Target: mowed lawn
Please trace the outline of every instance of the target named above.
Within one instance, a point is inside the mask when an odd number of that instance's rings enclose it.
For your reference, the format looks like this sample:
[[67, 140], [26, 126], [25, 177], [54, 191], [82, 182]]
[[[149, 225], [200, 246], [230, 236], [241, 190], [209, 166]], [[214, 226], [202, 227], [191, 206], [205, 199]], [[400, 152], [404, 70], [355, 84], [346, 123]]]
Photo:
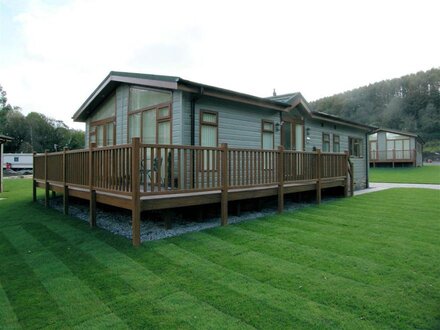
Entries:
[[0, 328], [63, 328], [165, 328], [194, 328], [229, 329], [262, 328], [269, 329], [304, 328], [362, 329], [366, 328], [439, 329], [440, 323], [440, 191], [413, 189], [389, 190], [346, 199], [340, 199], [297, 211], [159, 241], [144, 243], [138, 250], [132, 247], [131, 242], [99, 229], [90, 230], [87, 224], [31, 202], [31, 181], [8, 180], [0, 204]]
[[409, 183], [432, 184], [440, 184], [440, 166], [432, 165], [426, 165], [422, 167], [393, 168], [370, 168], [370, 181], [373, 182], [398, 183]]

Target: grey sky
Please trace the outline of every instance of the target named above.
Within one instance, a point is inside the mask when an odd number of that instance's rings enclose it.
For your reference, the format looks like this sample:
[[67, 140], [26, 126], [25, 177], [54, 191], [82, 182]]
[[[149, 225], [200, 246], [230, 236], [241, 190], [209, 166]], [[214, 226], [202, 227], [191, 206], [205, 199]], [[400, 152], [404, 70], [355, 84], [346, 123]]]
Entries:
[[110, 1], [106, 0], [20, 1], [0, 0], [0, 83], [7, 92], [10, 104], [22, 106], [24, 112], [37, 111], [66, 122], [70, 127], [83, 128], [83, 124], [74, 124], [70, 117], [110, 70], [175, 75], [191, 80], [261, 96], [269, 96], [275, 87], [279, 94], [300, 90], [309, 101], [374, 82], [440, 66], [440, 56], [438, 15], [440, 8], [440, 1], [237, 1]]

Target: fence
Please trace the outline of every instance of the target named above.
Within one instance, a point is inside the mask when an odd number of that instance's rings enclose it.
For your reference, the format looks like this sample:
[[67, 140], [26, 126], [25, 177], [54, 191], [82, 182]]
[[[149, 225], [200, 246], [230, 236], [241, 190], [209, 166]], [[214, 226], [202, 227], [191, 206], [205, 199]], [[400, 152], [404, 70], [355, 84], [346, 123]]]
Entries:
[[[286, 183], [304, 180], [313, 180], [337, 177], [345, 177], [347, 173], [347, 153], [331, 153], [286, 151], [281, 148], [274, 150], [229, 148], [225, 145], [218, 147], [183, 146], [177, 145], [155, 145], [139, 144], [136, 151], [133, 144], [107, 147], [39, 154], [34, 155], [35, 179], [61, 183], [74, 186], [85, 187], [100, 191], [106, 191], [123, 194], [130, 194], [138, 186], [140, 196], [218, 190], [223, 189], [225, 184], [228, 189], [253, 187], [278, 184], [282, 176], [282, 181]], [[133, 171], [137, 172], [138, 184], [133, 185]], [[137, 154], [137, 161], [132, 160]]]
[[414, 161], [416, 158], [416, 151], [415, 149], [411, 150], [403, 150], [394, 149], [390, 150], [381, 150], [383, 151], [375, 150], [371, 150], [370, 153], [370, 161], [372, 162], [376, 162], [399, 161]]

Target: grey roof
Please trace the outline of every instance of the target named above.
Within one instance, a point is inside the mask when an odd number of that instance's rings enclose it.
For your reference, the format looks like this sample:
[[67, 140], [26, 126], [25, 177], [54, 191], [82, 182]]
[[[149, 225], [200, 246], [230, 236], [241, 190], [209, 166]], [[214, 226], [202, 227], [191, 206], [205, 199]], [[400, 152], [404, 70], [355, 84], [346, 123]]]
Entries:
[[84, 121], [109, 94], [112, 93], [117, 86], [122, 83], [160, 88], [171, 90], [183, 90], [191, 93], [202, 94], [210, 96], [232, 100], [232, 99], [239, 100], [239, 102], [247, 103], [262, 107], [270, 108], [276, 110], [282, 111], [287, 107], [286, 103], [276, 101], [230, 90], [186, 80], [179, 77], [173, 76], [158, 75], [135, 73], [111, 71], [109, 74], [99, 85], [75, 113], [72, 118], [76, 121]]
[[404, 131], [401, 131], [393, 129], [382, 128], [378, 128], [372, 132], [371, 133], [373, 134], [379, 132], [387, 132], [401, 135], [413, 137], [420, 140], [423, 145], [424, 143], [424, 141], [418, 134]]
[[293, 99], [301, 93], [292, 93], [280, 95], [272, 96], [266, 98], [268, 99], [276, 101], [290, 104]]
[[81, 106], [72, 117], [76, 121], [84, 121], [110, 93], [112, 93], [119, 84], [123, 83], [160, 88], [171, 90], [180, 90], [195, 94], [208, 96], [250, 104], [264, 108], [268, 108], [279, 111], [288, 111], [299, 105], [306, 113], [310, 117], [321, 120], [330, 121], [357, 127], [368, 131], [377, 128], [343, 119], [339, 117], [323, 113], [312, 111], [310, 106], [303, 96], [298, 92], [274, 96], [263, 98], [248, 94], [186, 80], [176, 76], [157, 75], [125, 72], [111, 71], [107, 76]]

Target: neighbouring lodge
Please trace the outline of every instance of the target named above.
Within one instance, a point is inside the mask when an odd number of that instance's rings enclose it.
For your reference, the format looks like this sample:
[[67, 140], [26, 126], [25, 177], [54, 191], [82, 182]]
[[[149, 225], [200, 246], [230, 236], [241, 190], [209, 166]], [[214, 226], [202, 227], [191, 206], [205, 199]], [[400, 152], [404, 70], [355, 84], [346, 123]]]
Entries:
[[423, 154], [422, 156], [424, 140], [416, 134], [412, 133], [380, 128], [372, 132], [369, 136], [370, 164], [373, 166], [390, 166], [395, 167], [396, 163], [402, 166], [423, 166]]
[[64, 199], [64, 211], [68, 213], [68, 197], [73, 196], [90, 200], [90, 226], [96, 226], [96, 202], [132, 210], [133, 245], [140, 244], [140, 215], [142, 211], [220, 203], [222, 224], [227, 224], [228, 202], [278, 195], [278, 211], [283, 211], [284, 195], [314, 190], [319, 203], [322, 189], [339, 188], [348, 196], [355, 190], [368, 187], [368, 134], [375, 128], [324, 113], [312, 111], [300, 92], [263, 98], [193, 82], [176, 77], [118, 72], [111, 72], [73, 116], [74, 120], [86, 123], [86, 149], [34, 155], [34, 200], [37, 187], [45, 188], [47, 206], [50, 191], [62, 192]]

